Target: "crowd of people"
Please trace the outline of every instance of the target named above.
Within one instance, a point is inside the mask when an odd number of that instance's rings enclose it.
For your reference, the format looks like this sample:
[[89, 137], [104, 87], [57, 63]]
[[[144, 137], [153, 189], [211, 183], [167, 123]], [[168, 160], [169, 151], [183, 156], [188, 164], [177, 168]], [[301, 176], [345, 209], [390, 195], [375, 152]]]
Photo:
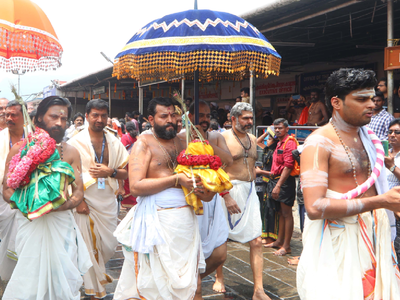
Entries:
[[[56, 200], [33, 210], [28, 205], [26, 213], [18, 204], [24, 194], [9, 181], [11, 172], [15, 169], [13, 158], [29, 156], [29, 146], [24, 144], [26, 129], [25, 106], [19, 102], [0, 98], [0, 178], [2, 182], [0, 205], [0, 276], [7, 284], [3, 299], [79, 299], [82, 284], [86, 295], [99, 299], [106, 297], [105, 285], [114, 280], [106, 273], [105, 264], [114, 254], [118, 243], [122, 244], [125, 259], [113, 299], [202, 299], [201, 279], [216, 271], [215, 291], [225, 293], [223, 266], [227, 259], [227, 240], [250, 244], [250, 261], [254, 282], [253, 299], [269, 299], [263, 288], [263, 247], [276, 248], [275, 255], [281, 256], [291, 253], [290, 244], [294, 227], [293, 207], [297, 198], [304, 247], [301, 257], [288, 262], [298, 264], [297, 283], [300, 299], [400, 299], [400, 275], [392, 245], [396, 238], [396, 219], [400, 217], [400, 121], [400, 107], [392, 117], [385, 109], [387, 94], [385, 79], [377, 81], [374, 72], [361, 69], [341, 69], [332, 73], [326, 84], [325, 103], [321, 102], [317, 91], [311, 91], [308, 103], [303, 95], [293, 95], [286, 108], [287, 117], [273, 120], [259, 109], [254, 112], [249, 100], [249, 89], [243, 88], [233, 107], [218, 108], [218, 104], [199, 101], [199, 123], [193, 129], [195, 107], [190, 98], [181, 103], [169, 98], [154, 98], [149, 103], [146, 117], [136, 112], [127, 112], [124, 119], [110, 118], [108, 103], [99, 99], [88, 101], [85, 113], [73, 114], [69, 100], [56, 96], [46, 97], [30, 115], [34, 125], [55, 140], [54, 164], [48, 161], [38, 165], [27, 186], [32, 192], [31, 204], [49, 190], [38, 190], [36, 182], [59, 171], [68, 174], [57, 177], [60, 186]], [[175, 172], [180, 154], [187, 148], [189, 141], [207, 140], [229, 178], [232, 188], [219, 193], [211, 192], [200, 178]], [[289, 133], [290, 125], [317, 126], [302, 145]], [[197, 215], [186, 199], [183, 187], [202, 200], [202, 213]], [[251, 134], [254, 116], [262, 125], [270, 125], [258, 138]], [[120, 207], [128, 213], [118, 225], [117, 220]], [[390, 146], [385, 154], [380, 141], [387, 141]]]

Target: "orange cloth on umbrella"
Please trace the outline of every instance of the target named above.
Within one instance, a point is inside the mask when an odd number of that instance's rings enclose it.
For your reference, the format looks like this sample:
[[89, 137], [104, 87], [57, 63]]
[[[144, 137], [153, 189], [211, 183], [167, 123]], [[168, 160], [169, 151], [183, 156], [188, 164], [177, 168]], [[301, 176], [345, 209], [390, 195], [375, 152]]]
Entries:
[[[221, 168], [217, 170], [211, 169], [209, 165], [201, 165], [191, 166], [183, 165], [179, 164], [174, 171], [177, 173], [184, 173], [187, 177], [192, 177], [192, 175], [200, 177], [203, 184], [206, 189], [213, 192], [219, 193], [232, 188], [233, 187], [230, 181], [227, 173]], [[201, 142], [190, 142], [186, 151], [186, 154], [197, 155], [214, 155], [214, 151], [211, 146]], [[187, 204], [193, 207], [196, 214], [201, 216], [203, 213], [203, 206], [201, 201], [193, 192], [189, 191], [184, 187], [182, 187], [183, 191], [184, 191]]]
[[307, 106], [305, 107], [304, 107], [298, 121], [298, 125], [303, 125], [307, 123], [308, 121], [309, 111], [309, 107]]

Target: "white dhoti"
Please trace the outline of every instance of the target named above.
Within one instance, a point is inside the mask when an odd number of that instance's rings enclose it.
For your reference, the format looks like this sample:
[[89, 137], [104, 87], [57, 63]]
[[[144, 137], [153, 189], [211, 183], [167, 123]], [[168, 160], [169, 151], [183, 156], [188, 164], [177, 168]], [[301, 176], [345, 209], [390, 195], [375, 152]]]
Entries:
[[203, 215], [197, 215], [199, 227], [202, 243], [202, 247], [205, 259], [209, 258], [213, 251], [227, 241], [229, 233], [229, 228], [227, 224], [219, 194], [216, 194], [213, 199], [209, 202], [203, 202]]
[[84, 240], [88, 249], [93, 266], [83, 275], [85, 290], [85, 294], [90, 295], [94, 295], [98, 298], [102, 298], [106, 296], [105, 284], [113, 282], [113, 278], [106, 274], [106, 270], [105, 265], [114, 254], [118, 243], [113, 234], [117, 226], [117, 202], [113, 191], [107, 183], [104, 189], [98, 190], [97, 184], [93, 184], [85, 191], [84, 200], [88, 206], [90, 211], [89, 215], [74, 213], [75, 219], [82, 234]]
[[[365, 300], [387, 300], [400, 299], [400, 275], [398, 271], [391, 241], [391, 231], [388, 217], [385, 209], [377, 209], [373, 215], [368, 211], [358, 216], [345, 217], [335, 220], [311, 220], [306, 217], [303, 239], [304, 246], [297, 272], [297, 288], [301, 299], [312, 300]], [[326, 197], [333, 198], [339, 198], [338, 194], [328, 190]]]
[[11, 209], [9, 204], [4, 201], [2, 196], [0, 193], [0, 280], [9, 280], [15, 267], [17, 261], [17, 257], [15, 251], [15, 240], [17, 232], [17, 225], [16, 216], [17, 210]]
[[259, 199], [256, 193], [254, 182], [249, 182], [237, 180], [231, 180], [233, 187], [229, 192], [231, 197], [235, 200], [242, 213], [230, 215], [227, 211], [224, 200], [223, 203], [223, 208], [229, 228], [229, 239], [242, 243], [246, 243], [256, 238], [261, 236], [262, 230], [262, 225]]
[[[105, 265], [110, 258], [114, 255], [117, 244], [117, 239], [112, 235], [117, 225], [117, 214], [118, 207], [115, 195], [118, 189], [118, 183], [117, 179], [109, 177], [105, 179], [105, 189], [98, 189], [98, 179], [91, 176], [90, 168], [95, 166], [96, 159], [88, 128], [85, 128], [67, 142], [79, 151], [82, 163], [82, 178], [85, 190], [84, 193], [84, 200], [89, 207], [90, 212], [89, 215], [74, 213], [76, 221], [82, 233], [82, 235], [88, 248], [93, 266], [84, 276], [84, 281], [85, 293], [88, 295], [93, 295], [97, 298], [102, 298], [106, 296], [106, 292], [104, 285], [113, 281], [111, 277], [106, 274]], [[129, 159], [129, 155], [122, 143], [107, 130], [103, 130], [106, 140], [109, 154], [108, 161], [108, 167], [112, 169], [119, 169], [125, 167]]]
[[[114, 296], [115, 300], [136, 299], [172, 299], [181, 300], [192, 299], [196, 291], [199, 269], [203, 270], [205, 266], [197, 220], [192, 207], [187, 206], [182, 189], [171, 188], [154, 195], [137, 198], [138, 204], [131, 210], [120, 224], [114, 234], [122, 245], [125, 259], [120, 278]], [[138, 248], [143, 252], [137, 252]]]
[[16, 241], [16, 251], [18, 255], [18, 261], [11, 278], [4, 293], [3, 300], [72, 300], [79, 300], [81, 295], [79, 290], [82, 284], [82, 275], [89, 269], [91, 265], [88, 252], [86, 247], [74, 220], [71, 211], [52, 212], [31, 221], [27, 219], [18, 211], [16, 216], [18, 223], [18, 231]]

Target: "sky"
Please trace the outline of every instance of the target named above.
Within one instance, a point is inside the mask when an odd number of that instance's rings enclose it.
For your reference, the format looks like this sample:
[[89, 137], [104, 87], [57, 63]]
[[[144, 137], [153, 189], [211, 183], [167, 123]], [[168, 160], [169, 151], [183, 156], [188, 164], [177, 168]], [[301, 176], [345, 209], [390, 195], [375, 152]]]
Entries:
[[[62, 57], [62, 66], [55, 71], [41, 72], [29, 72], [20, 77], [20, 93], [25, 100], [32, 94], [42, 91], [44, 87], [50, 85], [52, 80], [69, 81], [110, 66], [110, 62], [106, 61], [100, 53], [102, 51], [112, 60], [135, 33], [148, 23], [165, 15], [194, 8], [194, 0], [111, 0], [102, 0], [98, 1], [92, 0], [31, 0], [41, 7], [51, 22], [64, 51]], [[228, 12], [238, 16], [277, 0], [250, 0], [246, 1], [232, 0], [198, 0], [198, 8]], [[11, 82], [17, 86], [18, 76], [0, 69], [0, 98], [5, 97], [9, 99], [14, 99], [10, 86]]]

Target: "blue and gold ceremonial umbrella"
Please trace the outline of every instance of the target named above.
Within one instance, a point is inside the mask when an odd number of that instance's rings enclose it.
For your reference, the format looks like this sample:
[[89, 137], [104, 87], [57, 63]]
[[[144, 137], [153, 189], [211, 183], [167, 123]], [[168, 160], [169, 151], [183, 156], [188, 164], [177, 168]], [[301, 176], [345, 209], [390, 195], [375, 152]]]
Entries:
[[140, 81], [169, 80], [178, 78], [193, 79], [195, 70], [199, 72], [199, 80], [205, 82], [215, 80], [240, 80], [249, 75], [250, 69], [259, 78], [267, 78], [270, 74], [279, 75], [281, 58], [275, 49], [257, 29], [245, 20], [229, 13], [206, 10], [190, 10], [168, 15], [148, 24], [136, 33], [116, 57], [112, 76], [119, 78], [132, 78]]

